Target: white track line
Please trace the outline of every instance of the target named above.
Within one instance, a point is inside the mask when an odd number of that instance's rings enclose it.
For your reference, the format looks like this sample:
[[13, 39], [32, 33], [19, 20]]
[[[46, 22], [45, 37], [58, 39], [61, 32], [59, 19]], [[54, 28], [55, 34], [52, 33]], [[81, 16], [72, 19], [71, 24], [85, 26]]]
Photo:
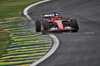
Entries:
[[59, 41], [55, 35], [51, 34], [48, 35], [53, 39], [54, 44], [53, 42], [53, 46], [49, 52], [40, 59], [29, 66], [36, 66], [37, 65], [49, 57], [55, 52], [59, 45]]
[[50, 1], [51, 0], [45, 0], [38, 2], [30, 5], [24, 9], [23, 14], [23, 15], [27, 17], [28, 21], [29, 19], [34, 25], [34, 22], [30, 16], [28, 15], [27, 11], [32, 7], [39, 4]]
[[[51, 37], [53, 41], [53, 46], [48, 53], [41, 58], [37, 61], [31, 64], [30, 66], [36, 66], [37, 65], [49, 57], [55, 52], [59, 45], [59, 41], [57, 37], [53, 34], [49, 34], [50, 38]], [[43, 0], [45, 1], [41, 1], [31, 5], [25, 8], [23, 12], [23, 15], [27, 17], [26, 18], [32, 22], [33, 24], [34, 22], [30, 16], [29, 16], [27, 12], [30, 8], [34, 6], [45, 2], [49, 1], [51, 0]]]

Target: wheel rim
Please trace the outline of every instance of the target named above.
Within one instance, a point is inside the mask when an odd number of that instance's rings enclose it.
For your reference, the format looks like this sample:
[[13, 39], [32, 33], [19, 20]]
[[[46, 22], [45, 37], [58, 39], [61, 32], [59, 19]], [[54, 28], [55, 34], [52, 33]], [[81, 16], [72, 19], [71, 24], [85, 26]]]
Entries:
[[43, 25], [41, 23], [41, 31], [43, 31]]

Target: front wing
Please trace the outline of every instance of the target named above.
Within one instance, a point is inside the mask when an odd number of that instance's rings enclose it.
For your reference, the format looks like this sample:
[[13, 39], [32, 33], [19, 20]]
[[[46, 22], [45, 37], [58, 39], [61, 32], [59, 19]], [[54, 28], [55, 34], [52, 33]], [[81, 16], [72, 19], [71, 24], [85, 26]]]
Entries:
[[53, 31], [61, 31], [72, 30], [77, 30], [75, 28], [69, 27], [64, 27], [64, 29], [60, 29], [56, 27], [49, 29], [48, 32]]

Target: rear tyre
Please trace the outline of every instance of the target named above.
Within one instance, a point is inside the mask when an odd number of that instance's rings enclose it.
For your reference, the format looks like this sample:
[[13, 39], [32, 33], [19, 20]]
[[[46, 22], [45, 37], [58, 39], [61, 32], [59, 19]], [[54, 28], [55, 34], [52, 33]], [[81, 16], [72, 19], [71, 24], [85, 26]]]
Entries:
[[35, 23], [35, 28], [36, 32], [41, 32], [41, 20], [36, 20]]
[[48, 21], [47, 23], [44, 19], [42, 22], [43, 29], [42, 32], [43, 36], [45, 34], [47, 34], [48, 26]]
[[70, 22], [70, 26], [76, 30], [70, 30], [73, 32], [78, 32], [79, 28], [78, 24], [76, 19], [71, 19]]

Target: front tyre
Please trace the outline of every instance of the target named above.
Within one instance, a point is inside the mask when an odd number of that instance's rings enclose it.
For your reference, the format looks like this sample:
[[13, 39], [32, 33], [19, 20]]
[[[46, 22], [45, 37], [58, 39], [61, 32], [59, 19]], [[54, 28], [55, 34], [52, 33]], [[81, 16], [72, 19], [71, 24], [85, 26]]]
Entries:
[[44, 20], [42, 22], [43, 29], [42, 32], [43, 36], [45, 34], [47, 34], [48, 26], [48, 22]]
[[73, 28], [75, 29], [70, 31], [74, 32], [78, 32], [79, 28], [78, 24], [76, 19], [71, 19], [70, 22], [70, 26]]
[[36, 32], [41, 32], [41, 20], [36, 20], [35, 23], [35, 28]]

